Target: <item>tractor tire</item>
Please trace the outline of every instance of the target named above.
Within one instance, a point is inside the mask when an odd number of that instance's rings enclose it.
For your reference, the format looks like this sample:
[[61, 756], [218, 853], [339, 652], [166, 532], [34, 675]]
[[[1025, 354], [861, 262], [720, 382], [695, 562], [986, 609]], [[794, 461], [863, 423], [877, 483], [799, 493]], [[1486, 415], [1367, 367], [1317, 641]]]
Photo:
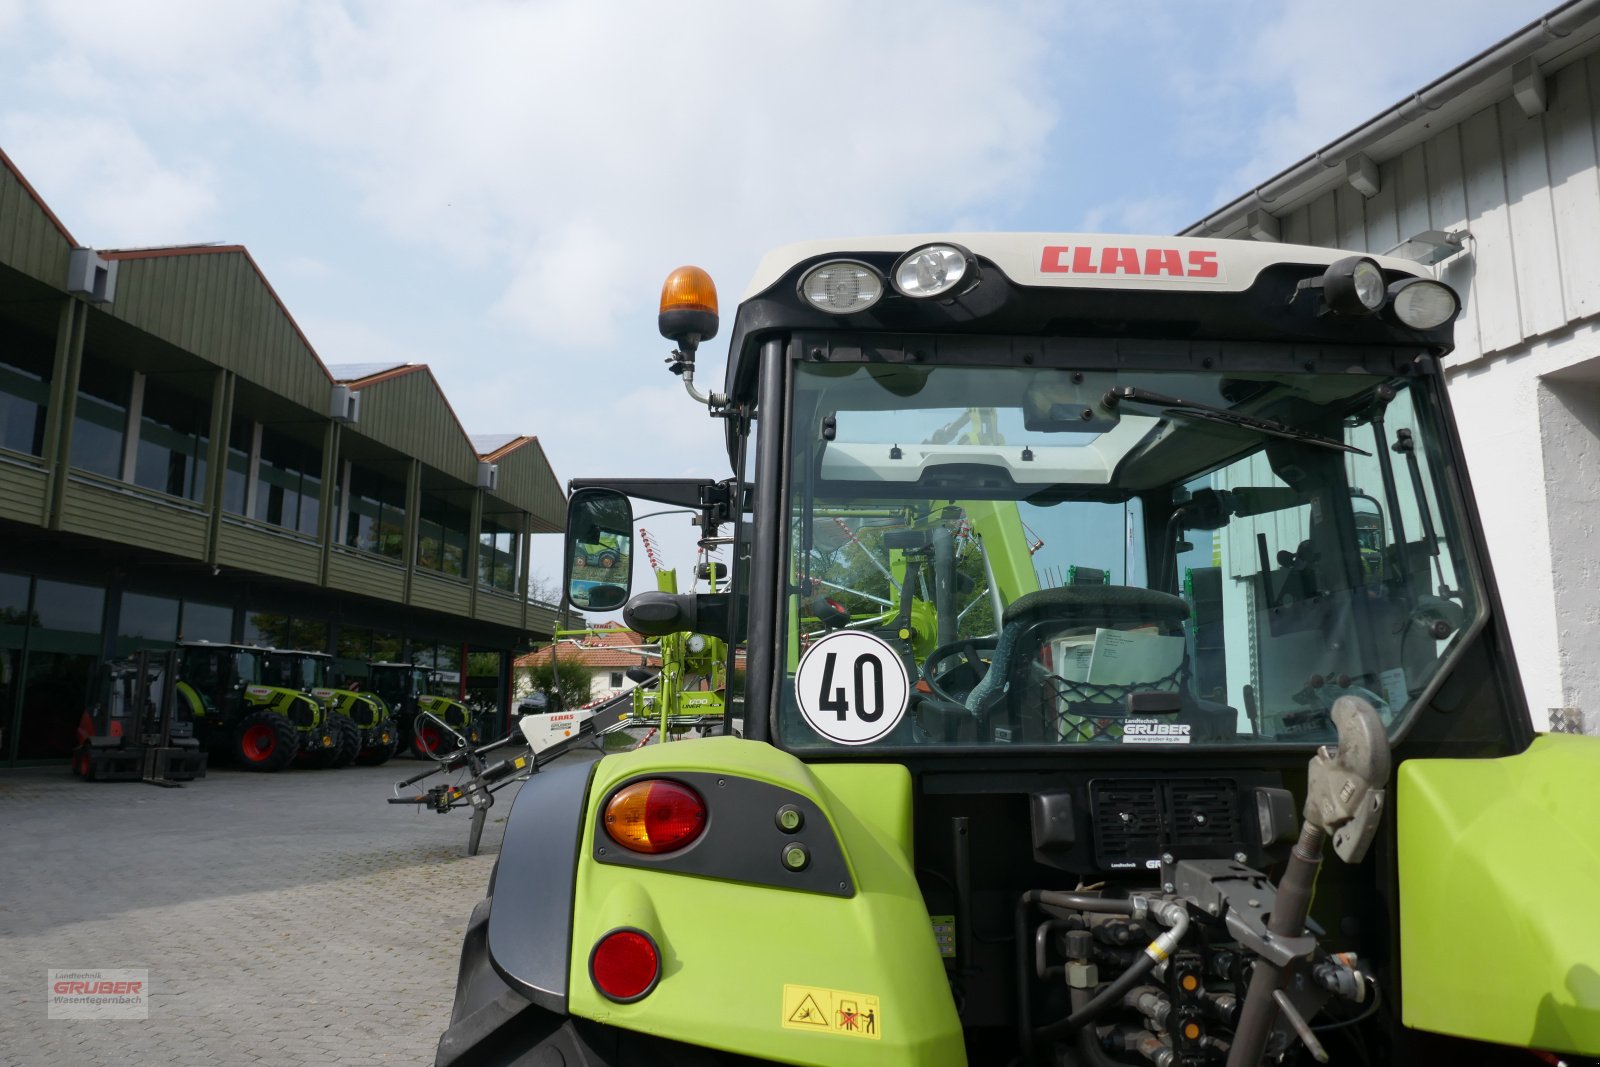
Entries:
[[430, 723], [418, 724], [414, 734], [412, 745], [412, 754], [419, 759], [427, 759], [432, 758], [430, 754], [446, 745], [445, 735], [435, 726]]
[[392, 720], [384, 719], [375, 732], [386, 740], [374, 740], [374, 743], [361, 750], [355, 760], [356, 764], [373, 766], [385, 764], [395, 753], [398, 745], [398, 730]]
[[599, 567], [605, 570], [609, 570], [616, 566], [618, 561], [618, 557], [615, 553], [607, 552], [601, 554], [598, 559]]
[[344, 715], [334, 715], [334, 726], [338, 736], [338, 743], [333, 760], [330, 765], [335, 768], [343, 768], [353, 763], [361, 750], [361, 731], [354, 721]]
[[296, 755], [299, 745], [298, 734], [294, 726], [286, 717], [271, 711], [262, 710], [243, 716], [234, 732], [231, 753], [236, 763], [244, 769], [266, 772], [280, 771], [289, 765]]

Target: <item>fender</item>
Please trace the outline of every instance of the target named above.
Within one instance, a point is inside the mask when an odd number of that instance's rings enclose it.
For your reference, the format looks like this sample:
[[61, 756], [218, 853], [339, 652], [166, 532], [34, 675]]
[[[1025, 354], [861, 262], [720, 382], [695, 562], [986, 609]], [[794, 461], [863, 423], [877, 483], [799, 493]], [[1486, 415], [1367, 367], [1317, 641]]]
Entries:
[[584, 812], [594, 763], [561, 767], [538, 773], [521, 787], [509, 815], [490, 899], [486, 946], [489, 959], [508, 986], [541, 1007], [556, 1013], [566, 1012], [572, 924], [572, 898]]
[[1600, 1054], [1600, 918], [1591, 901], [1595, 885], [1600, 884], [1600, 840], [1592, 820], [1600, 802], [1600, 737], [1549, 734], [1538, 736], [1524, 753], [1496, 759], [1411, 759], [1399, 766], [1397, 807], [1403, 1019], [1411, 1027], [1502, 1044], [1590, 1056]]

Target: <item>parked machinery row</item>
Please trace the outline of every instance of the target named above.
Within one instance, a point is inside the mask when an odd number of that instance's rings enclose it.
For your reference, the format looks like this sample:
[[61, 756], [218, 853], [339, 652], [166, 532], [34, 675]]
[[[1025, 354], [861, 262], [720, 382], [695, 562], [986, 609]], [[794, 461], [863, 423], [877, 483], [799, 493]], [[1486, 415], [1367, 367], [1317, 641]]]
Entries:
[[[484, 730], [475, 713], [460, 701], [431, 691], [443, 682], [440, 673], [415, 664], [373, 663], [364, 689], [333, 679], [329, 654], [225, 643], [181, 642], [173, 655], [172, 720], [212, 759], [226, 759], [245, 769], [272, 772], [294, 765], [313, 768], [335, 768], [357, 763], [378, 766], [402, 750], [423, 756], [439, 739], [414, 725], [420, 713], [427, 711], [476, 743]], [[91, 778], [86, 753], [106, 747], [123, 734], [117, 713], [120, 680], [131, 673], [130, 661], [104, 664], [85, 718], [84, 749], [74, 767]]]

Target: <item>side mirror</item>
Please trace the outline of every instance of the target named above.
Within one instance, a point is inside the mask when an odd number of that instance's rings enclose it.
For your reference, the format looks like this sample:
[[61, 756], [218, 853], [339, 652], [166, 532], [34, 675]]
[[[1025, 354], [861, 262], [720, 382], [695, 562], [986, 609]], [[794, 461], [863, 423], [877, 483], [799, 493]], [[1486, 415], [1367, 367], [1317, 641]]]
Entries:
[[615, 490], [603, 488], [583, 488], [573, 492], [568, 503], [566, 533], [566, 600], [574, 607], [593, 610], [612, 610], [627, 602], [631, 586], [632, 509], [627, 496]]

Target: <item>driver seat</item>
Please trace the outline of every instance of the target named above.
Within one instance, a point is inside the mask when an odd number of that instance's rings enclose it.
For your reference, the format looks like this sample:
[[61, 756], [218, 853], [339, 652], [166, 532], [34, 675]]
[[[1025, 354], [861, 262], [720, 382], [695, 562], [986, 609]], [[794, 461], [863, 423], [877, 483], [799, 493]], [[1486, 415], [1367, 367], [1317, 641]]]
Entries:
[[1009, 681], [1023, 636], [1040, 623], [1051, 622], [1070, 626], [1118, 628], [1156, 624], [1165, 632], [1178, 632], [1191, 613], [1187, 602], [1175, 595], [1134, 586], [1074, 585], [1028, 593], [1007, 606], [1002, 617], [1002, 627], [988, 670], [968, 695], [964, 706], [975, 716], [981, 716], [997, 703]]

